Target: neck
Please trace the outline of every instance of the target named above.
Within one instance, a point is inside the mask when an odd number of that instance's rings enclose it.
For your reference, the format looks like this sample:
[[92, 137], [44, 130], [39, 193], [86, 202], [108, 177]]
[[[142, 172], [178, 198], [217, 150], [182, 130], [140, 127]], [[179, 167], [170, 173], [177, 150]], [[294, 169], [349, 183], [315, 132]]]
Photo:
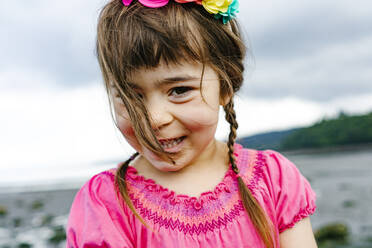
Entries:
[[226, 171], [228, 168], [229, 161], [228, 154], [228, 148], [226, 144], [222, 142], [218, 141], [214, 139], [205, 149], [203, 153], [196, 159], [198, 160], [193, 161], [187, 166], [177, 171], [167, 172], [162, 171], [158, 170], [149, 164], [147, 164], [148, 162], [143, 156], [139, 156], [133, 164], [140, 173], [146, 174], [158, 177], [175, 177], [191, 175], [198, 174], [212, 170], [220, 169]]
[[183, 173], [194, 173], [199, 171], [208, 170], [211, 168], [216, 169], [216, 165], [219, 165], [227, 167], [229, 162], [228, 157], [228, 149], [226, 144], [222, 142], [218, 141], [214, 139], [206, 148], [204, 152], [198, 157], [197, 161], [195, 161], [188, 166], [187, 166], [183, 168], [178, 172]]

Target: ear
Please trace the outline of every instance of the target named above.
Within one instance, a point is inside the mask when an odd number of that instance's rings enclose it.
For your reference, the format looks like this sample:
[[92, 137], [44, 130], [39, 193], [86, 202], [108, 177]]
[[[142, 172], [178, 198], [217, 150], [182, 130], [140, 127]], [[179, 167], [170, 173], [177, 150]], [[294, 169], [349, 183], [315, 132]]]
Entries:
[[220, 96], [220, 105], [224, 106], [228, 104], [230, 101], [232, 97], [232, 94], [226, 93]]

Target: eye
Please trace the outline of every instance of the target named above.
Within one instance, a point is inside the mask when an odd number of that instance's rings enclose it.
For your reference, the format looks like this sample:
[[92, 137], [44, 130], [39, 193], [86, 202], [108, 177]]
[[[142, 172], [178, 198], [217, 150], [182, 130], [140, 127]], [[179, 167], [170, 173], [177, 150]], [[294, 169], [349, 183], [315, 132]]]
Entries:
[[176, 87], [171, 89], [169, 93], [170, 96], [177, 97], [183, 97], [188, 94], [189, 90], [190, 91], [194, 89], [192, 87], [182, 86], [180, 87]]
[[137, 94], [138, 98], [143, 98], [144, 97], [141, 93], [137, 92], [136, 91], [136, 96]]

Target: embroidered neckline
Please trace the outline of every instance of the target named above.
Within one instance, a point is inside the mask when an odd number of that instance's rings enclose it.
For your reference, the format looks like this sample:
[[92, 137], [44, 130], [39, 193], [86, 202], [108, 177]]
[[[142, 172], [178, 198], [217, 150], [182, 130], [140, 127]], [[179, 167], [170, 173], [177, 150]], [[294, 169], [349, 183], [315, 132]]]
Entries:
[[[125, 176], [128, 188], [128, 194], [136, 210], [141, 217], [151, 222], [157, 228], [162, 228], [176, 230], [185, 234], [197, 235], [225, 227], [230, 223], [240, 217], [245, 210], [239, 193], [238, 184], [236, 179], [237, 175], [232, 170], [230, 165], [222, 181], [211, 191], [204, 192], [198, 197], [193, 197], [185, 195], [178, 195], [174, 192], [155, 183], [155, 181], [139, 175], [134, 167], [129, 167]], [[266, 158], [262, 151], [244, 149], [240, 144], [235, 144], [235, 151], [240, 174], [244, 181], [255, 198], [257, 197], [256, 191], [259, 191], [259, 185], [266, 162]], [[106, 172], [114, 179], [116, 169]]]
[[[170, 204], [173, 205], [183, 204], [186, 208], [192, 207], [196, 210], [202, 209], [205, 203], [217, 200], [221, 193], [231, 193], [230, 185], [232, 180], [235, 180], [236, 176], [231, 167], [231, 164], [229, 164], [228, 169], [225, 174], [221, 182], [216, 185], [213, 190], [207, 191], [202, 193], [197, 197], [195, 197], [183, 194], [178, 194], [171, 190], [158, 184], [152, 179], [148, 179], [141, 175], [139, 175], [137, 169], [132, 166], [128, 167], [126, 176], [133, 180], [137, 184], [143, 184], [145, 191], [156, 193], [156, 195], [160, 196], [164, 199], [169, 200]], [[241, 145], [236, 143], [234, 146], [234, 152], [238, 166], [241, 162], [241, 153], [243, 149]]]

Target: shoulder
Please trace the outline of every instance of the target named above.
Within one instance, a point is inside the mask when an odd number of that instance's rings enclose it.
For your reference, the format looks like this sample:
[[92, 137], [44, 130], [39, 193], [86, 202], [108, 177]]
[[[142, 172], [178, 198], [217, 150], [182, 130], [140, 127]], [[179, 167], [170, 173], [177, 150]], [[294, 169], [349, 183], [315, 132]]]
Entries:
[[254, 191], [259, 188], [263, 191], [268, 191], [275, 201], [277, 193], [283, 190], [290, 192], [293, 189], [298, 188], [297, 185], [302, 185], [305, 187], [310, 188], [310, 184], [292, 161], [279, 152], [272, 150], [261, 150], [249, 149], [241, 147], [241, 151], [239, 153], [238, 165], [241, 175], [246, 182], [249, 188]]
[[303, 188], [312, 192], [310, 184], [294, 163], [282, 154], [276, 151], [272, 150], [265, 150], [261, 152], [260, 158], [262, 165], [262, 179], [265, 183], [272, 191], [275, 194], [280, 194], [284, 192], [287, 194], [295, 194], [296, 189]]
[[117, 202], [117, 194], [115, 186], [115, 169], [111, 169], [99, 173], [90, 178], [80, 189], [77, 193], [75, 197], [71, 208], [70, 215], [74, 213], [79, 213], [84, 211], [88, 211], [105, 206], [109, 207], [115, 205], [111, 203]]
[[90, 178], [82, 187], [79, 191], [77, 195], [78, 196], [82, 194], [87, 194], [91, 197], [95, 198], [96, 197], [103, 199], [109, 199], [115, 191], [115, 177], [116, 169], [111, 169], [99, 173]]
[[76, 195], [70, 210], [66, 231], [68, 247], [86, 247], [85, 245], [101, 244], [105, 242], [115, 244], [113, 247], [119, 247], [119, 241], [122, 244], [128, 244], [128, 246], [120, 245], [120, 247], [130, 247], [133, 240], [132, 233], [130, 226], [130, 218], [128, 215], [128, 211], [118, 196], [115, 184], [115, 169], [111, 169], [95, 175], [83, 185]]
[[288, 177], [293, 176], [297, 174], [302, 176], [295, 164], [279, 152], [272, 150], [259, 150], [244, 148], [239, 144], [237, 151], [237, 155], [239, 156], [238, 162], [238, 166], [241, 172], [241, 174], [248, 182], [254, 178], [257, 180], [261, 179], [265, 179], [270, 181], [275, 180], [280, 180], [283, 176]]
[[271, 209], [273, 215], [273, 221], [277, 225], [279, 232], [283, 231], [294, 226], [294, 224], [315, 212], [316, 206], [316, 195], [307, 179], [302, 174], [293, 162], [277, 151], [269, 150], [256, 150], [241, 148], [250, 157], [247, 163], [241, 165], [241, 169], [244, 173], [243, 177], [245, 178], [251, 191], [258, 201], [265, 205], [267, 209]]

